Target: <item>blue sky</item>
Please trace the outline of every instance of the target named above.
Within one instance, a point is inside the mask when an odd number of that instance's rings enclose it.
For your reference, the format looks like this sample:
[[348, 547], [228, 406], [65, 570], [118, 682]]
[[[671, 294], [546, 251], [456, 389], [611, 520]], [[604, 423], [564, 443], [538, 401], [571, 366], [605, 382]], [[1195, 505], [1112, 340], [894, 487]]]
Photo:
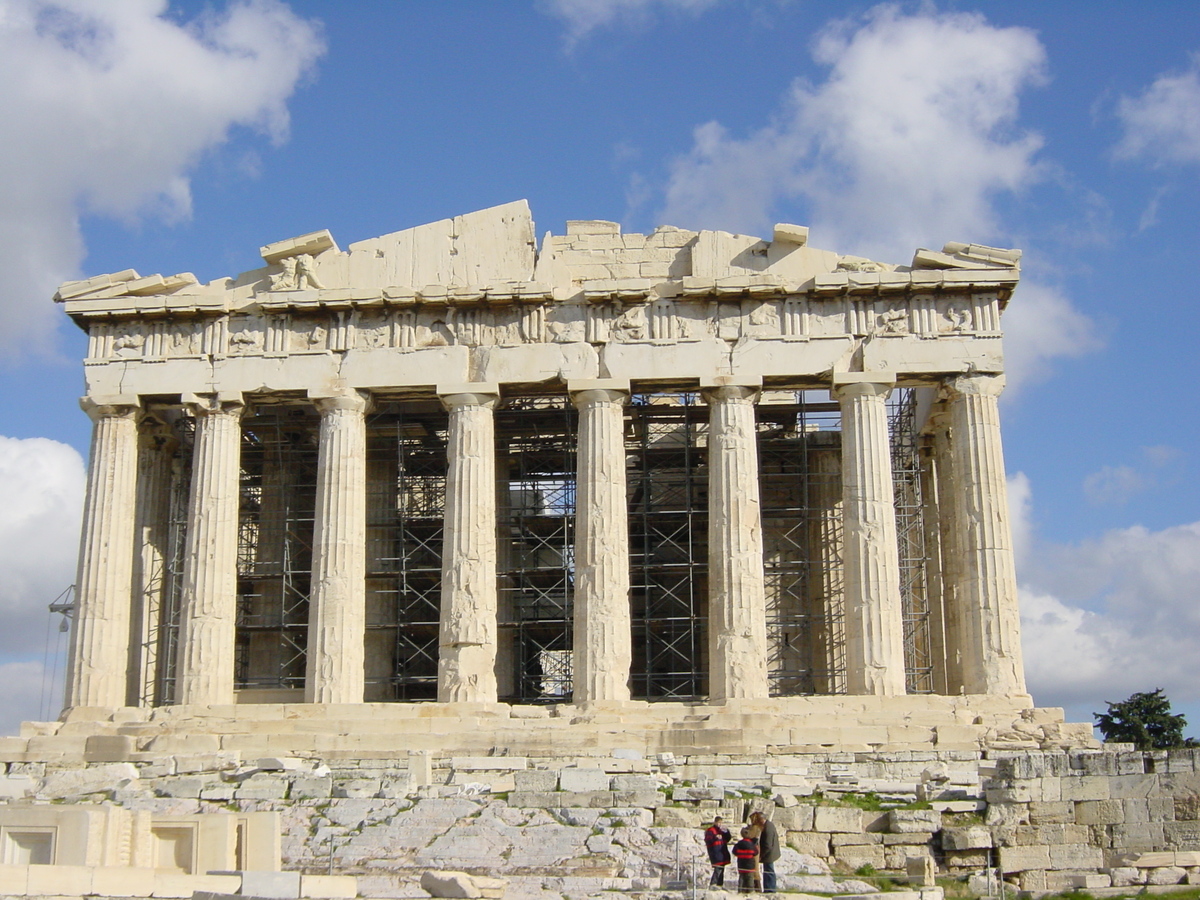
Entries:
[[498, 3], [166, 2], [162, 0], [0, 0], [0, 321], [0, 612], [0, 674], [11, 689], [0, 701], [0, 732], [39, 712], [48, 604], [71, 580], [89, 421], [77, 410], [83, 338], [49, 301], [59, 280], [134, 267], [142, 274], [192, 271], [203, 281], [259, 266], [259, 245], [327, 227], [341, 244], [520, 198], [529, 199], [540, 231], [562, 232], [567, 218], [609, 218], [636, 232], [667, 224], [767, 234], [777, 220], [810, 225], [812, 245], [906, 264], [915, 248], [958, 240], [1024, 248], [1023, 283], [1006, 316], [1011, 385], [1004, 401], [1006, 446], [1020, 554], [1027, 667], [1035, 699], [1080, 720], [1135, 691], [1163, 687], [1200, 734], [1200, 515], [1195, 394], [1200, 291], [1190, 272], [1200, 231], [1200, 10], [1194, 3], [1015, 2], [880, 4], [788, 0], [550, 0]]

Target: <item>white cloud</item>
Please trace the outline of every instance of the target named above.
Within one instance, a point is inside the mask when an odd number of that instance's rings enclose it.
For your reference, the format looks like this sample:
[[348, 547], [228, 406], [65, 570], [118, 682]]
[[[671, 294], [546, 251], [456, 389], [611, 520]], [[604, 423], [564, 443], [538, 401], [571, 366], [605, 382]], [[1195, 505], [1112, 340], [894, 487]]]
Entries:
[[1067, 545], [1035, 541], [1031, 521], [1032, 505], [1028, 479], [1019, 472], [1010, 479], [1010, 497], [1020, 570], [1024, 658], [1029, 689], [1039, 704], [1102, 712], [1105, 702], [1119, 700], [1136, 691], [1161, 687], [1175, 704], [1200, 703], [1200, 687], [1195, 678], [1195, 659], [1200, 656], [1200, 606], [1196, 602], [1196, 585], [1200, 583], [1200, 521], [1153, 531], [1140, 526], [1110, 530], [1093, 540]]
[[1065, 357], [1079, 357], [1102, 346], [1093, 321], [1077, 309], [1060, 290], [1024, 277], [1003, 316], [1005, 359], [1009, 396], [1015, 396], [1020, 389], [1047, 376], [1053, 359]]
[[783, 198], [804, 197], [811, 207], [813, 236], [819, 244], [905, 262], [917, 245], [937, 246], [949, 239], [993, 240], [1001, 231], [992, 201], [997, 194], [1025, 189], [1041, 176], [1035, 157], [1041, 137], [1015, 129], [1020, 91], [1043, 80], [1044, 48], [1029, 29], [993, 27], [979, 14], [902, 13], [893, 5], [874, 8], [856, 31], [846, 21], [823, 30], [814, 48], [814, 59], [831, 70], [822, 84], [796, 82], [775, 121], [744, 139], [731, 136], [715, 121], [697, 128], [691, 153], [674, 162], [663, 220], [690, 227], [718, 227], [759, 233], [769, 226], [773, 208]]
[[0, 349], [12, 350], [45, 341], [56, 315], [49, 298], [60, 281], [76, 276], [85, 252], [79, 226], [81, 213], [128, 217], [147, 212], [170, 218], [190, 213], [189, 172], [204, 153], [224, 143], [235, 126], [258, 129], [277, 142], [287, 137], [287, 100], [323, 49], [318, 30], [277, 0], [238, 0], [183, 25], [167, 15], [167, 0], [0, 0], [0, 118], [5, 122], [6, 138], [0, 145], [0, 269], [6, 273], [6, 292], [0, 311]]
[[[995, 204], [1001, 195], [1017, 193], [1040, 181], [1043, 169], [1036, 157], [1042, 138], [1016, 127], [1020, 93], [1044, 79], [1045, 51], [1032, 30], [991, 26], [980, 14], [922, 12], [906, 16], [894, 5], [874, 7], [857, 31], [845, 21], [823, 30], [814, 48], [814, 59], [829, 68], [828, 78], [819, 84], [796, 81], [775, 120], [745, 138], [732, 135], [715, 120], [694, 129], [692, 150], [672, 162], [660, 220], [681, 226], [767, 234], [782, 202], [801, 200], [808, 207], [813, 245], [895, 262], [906, 263], [917, 246], [939, 248], [949, 239], [1006, 245], [1010, 240]], [[1019, 290], [1005, 319], [1010, 393], [1045, 373], [1050, 358], [1086, 353], [1098, 345], [1090, 320], [1056, 289], [1028, 280]]]
[[1105, 466], [1086, 476], [1083, 482], [1083, 492], [1090, 504], [1098, 506], [1118, 506], [1126, 504], [1134, 496], [1149, 487], [1151, 482], [1146, 476], [1127, 464], [1117, 466]]
[[1160, 75], [1139, 97], [1122, 97], [1118, 104], [1117, 113], [1125, 133], [1116, 148], [1117, 157], [1126, 159], [1143, 158], [1156, 165], [1175, 163], [1200, 163], [1200, 53], [1192, 57], [1190, 66], [1184, 72]]
[[31, 647], [43, 648], [48, 604], [74, 581], [85, 478], [84, 461], [71, 446], [43, 438], [18, 439], [0, 436], [0, 511], [0, 613], [6, 626], [0, 632], [0, 652], [28, 652]]
[[[20, 720], [57, 716], [62, 704], [62, 664], [65, 658], [66, 636], [58, 632], [59, 616], [51, 617], [47, 607], [74, 581], [85, 480], [84, 461], [71, 446], [42, 438], [20, 439], [0, 436], [0, 532], [0, 618], [5, 626], [0, 632], [0, 682], [6, 686], [0, 701], [0, 735], [13, 734]], [[42, 679], [42, 658], [47, 657], [57, 679], [53, 693]], [[56, 647], [58, 667], [54, 666]]]
[[655, 8], [662, 9], [675, 9], [694, 13], [701, 12], [720, 0], [542, 0], [540, 6], [552, 15], [562, 20], [567, 28], [566, 37], [568, 47], [572, 47], [595, 30], [619, 23], [640, 22], [647, 20]]

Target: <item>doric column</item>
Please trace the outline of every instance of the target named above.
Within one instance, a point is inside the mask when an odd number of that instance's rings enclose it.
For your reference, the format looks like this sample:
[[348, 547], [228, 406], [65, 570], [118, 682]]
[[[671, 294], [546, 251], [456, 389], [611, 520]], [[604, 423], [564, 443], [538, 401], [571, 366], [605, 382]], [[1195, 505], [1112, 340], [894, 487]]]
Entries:
[[820, 694], [844, 693], [845, 674], [840, 665], [844, 643], [843, 528], [840, 434], [830, 431], [804, 434], [808, 464], [806, 540], [808, 558], [811, 562], [805, 582], [805, 614], [809, 663], [813, 670], [813, 690]]
[[173, 458], [179, 442], [173, 428], [159, 420], [147, 417], [140, 428], [137, 486], [137, 510], [133, 584], [135, 596], [131, 625], [132, 640], [128, 700], [130, 705], [151, 704], [156, 696], [161, 638], [160, 630], [165, 583]]
[[319, 438], [314, 533], [314, 548], [305, 693], [307, 703], [363, 703], [365, 686], [366, 556], [366, 436], [365, 417], [368, 401], [360, 392], [352, 391], [341, 395], [312, 398], [321, 415]]
[[1003, 375], [973, 375], [955, 377], [947, 383], [951, 426], [951, 446], [960, 514], [956, 523], [962, 567], [956, 597], [960, 619], [963, 691], [970, 694], [1025, 694], [1025, 685], [1021, 651], [1016, 576], [997, 401], [1004, 385]]
[[930, 415], [928, 429], [920, 436], [920, 485], [923, 510], [922, 523], [925, 558], [924, 570], [929, 611], [929, 649], [932, 672], [932, 691], [944, 695], [951, 693], [949, 677], [945, 595], [943, 582], [944, 564], [942, 549], [941, 523], [944, 513], [940, 505], [939, 472], [936, 456], [937, 439], [934, 434], [938, 427], [938, 414]]
[[236, 625], [241, 419], [244, 407], [240, 397], [193, 397], [188, 404], [196, 423], [183, 578], [180, 641], [176, 702], [185, 705], [231, 704], [234, 700], [234, 666]]
[[74, 613], [74, 625], [69, 655], [66, 707], [120, 707], [126, 704], [127, 669], [130, 649], [130, 609], [132, 604], [137, 468], [137, 399], [115, 398], [109, 401], [85, 397], [80, 403], [94, 422], [88, 475]]
[[493, 410], [499, 400], [497, 384], [466, 384], [438, 387], [438, 393], [449, 412], [447, 480], [443, 546], [441, 606], [439, 634], [438, 696], [439, 702], [497, 702], [496, 664], [497, 640], [497, 612], [495, 451]]
[[903, 625], [891, 455], [885, 401], [894, 383], [893, 376], [881, 374], [835, 373], [833, 393], [841, 404], [844, 507], [845, 592], [847, 689], [850, 694], [899, 695], [906, 692], [903, 646]]
[[710, 407], [708, 446], [709, 490], [709, 585], [708, 638], [710, 674], [710, 698], [716, 702], [745, 698], [768, 698], [766, 610], [755, 404], [758, 388], [727, 385], [706, 389], [703, 396]]
[[629, 700], [629, 677], [632, 658], [627, 488], [623, 407], [629, 397], [628, 383], [615, 381], [570, 382], [570, 395], [579, 412], [577, 455], [573, 660], [573, 702]]

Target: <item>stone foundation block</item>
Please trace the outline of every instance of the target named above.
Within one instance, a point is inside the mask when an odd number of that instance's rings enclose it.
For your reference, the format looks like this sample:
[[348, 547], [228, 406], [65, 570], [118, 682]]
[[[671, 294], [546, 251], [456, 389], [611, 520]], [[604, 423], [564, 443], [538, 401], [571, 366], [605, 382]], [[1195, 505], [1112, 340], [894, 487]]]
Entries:
[[812, 831], [814, 826], [814, 807], [801, 804], [789, 808], [776, 810], [773, 819], [778, 828], [793, 831]]
[[1080, 801], [1075, 804], [1075, 818], [1077, 823], [1081, 825], [1112, 825], [1124, 823], [1124, 804], [1119, 800], [1096, 800], [1092, 801]]
[[276, 900], [287, 900], [300, 897], [301, 881], [301, 873], [294, 871], [263, 871], [249, 870], [241, 873], [242, 880], [241, 893], [248, 896]]
[[893, 833], [933, 833], [942, 829], [942, 820], [941, 813], [935, 810], [891, 810], [888, 815], [887, 829]]
[[700, 828], [703, 824], [712, 820], [712, 816], [705, 816], [703, 810], [684, 808], [684, 806], [660, 806], [654, 812], [654, 824], [662, 828]]
[[1102, 776], [1084, 775], [1064, 778], [1061, 784], [1061, 799], [1074, 801], [1097, 800], [1105, 800], [1110, 799], [1110, 779]]
[[1159, 776], [1155, 774], [1130, 774], [1116, 776], [1109, 779], [1110, 796], [1114, 799], [1147, 798], [1158, 795], [1160, 790]]
[[909, 834], [885, 834], [881, 835], [884, 846], [906, 846], [910, 847], [927, 845], [934, 835], [924, 833], [913, 833]]
[[550, 770], [523, 770], [514, 773], [515, 785], [515, 790], [519, 792], [550, 792], [558, 789], [558, 772]]
[[665, 795], [654, 789], [644, 790], [617, 790], [613, 792], [614, 804], [621, 806], [642, 807], [650, 809], [654, 809], [666, 802]]
[[1036, 892], [1043, 892], [1047, 890], [1047, 873], [1043, 870], [1033, 870], [1029, 871], [1021, 872], [1018, 878], [1018, 885], [1021, 891]]
[[933, 887], [936, 883], [936, 866], [932, 858], [928, 856], [906, 857], [905, 869], [908, 883], [924, 887]]
[[858, 833], [863, 831], [863, 819], [862, 810], [851, 807], [833, 807], [821, 806], [815, 808], [814, 821], [814, 829], [819, 832]]
[[1049, 853], [1053, 869], [1098, 869], [1104, 865], [1103, 854], [1100, 849], [1084, 844], [1049, 845]]
[[1122, 866], [1120, 867], [1113, 867], [1107, 870], [1113, 887], [1124, 887], [1143, 884], [1145, 881], [1145, 875], [1143, 871], [1135, 867], [1129, 866]]
[[1164, 824], [1152, 821], [1145, 824], [1128, 824], [1112, 826], [1112, 840], [1114, 849], [1130, 851], [1152, 851], [1164, 845]]
[[483, 895], [471, 876], [463, 872], [430, 870], [422, 874], [420, 884], [421, 888], [435, 898], [456, 898], [456, 900], [477, 900]]
[[877, 869], [883, 869], [886, 865], [886, 856], [882, 845], [852, 845], [836, 849], [834, 856], [837, 860], [850, 867], [856, 869], [861, 866], [870, 865]]
[[309, 776], [295, 779], [292, 784], [291, 795], [292, 799], [329, 799], [332, 795], [332, 778], [328, 776]]
[[1200, 821], [1177, 821], [1164, 823], [1165, 838], [1168, 843], [1178, 848], [1191, 849], [1200, 847]]
[[719, 801], [724, 799], [725, 792], [723, 787], [675, 787], [672, 792], [672, 799], [676, 801], [690, 801], [713, 800]]
[[1030, 822], [1035, 825], [1048, 824], [1069, 824], [1075, 821], [1074, 803], [1067, 801], [1057, 801], [1055, 802], [1034, 802], [1030, 804], [1029, 809]]
[[991, 830], [981, 826], [972, 826], [957, 828], [946, 828], [942, 830], [942, 847], [947, 850], [966, 850], [991, 848], [993, 844]]
[[[890, 871], [905, 870], [908, 860], [914, 858], [927, 858], [933, 861], [932, 853], [923, 847], [903, 846], [889, 847], [885, 846], [885, 869]], [[925, 851], [925, 857], [914, 856], [914, 852]]]
[[[287, 778], [273, 775], [254, 775], [245, 780], [235, 789], [234, 798], [240, 800], [264, 800], [281, 799], [286, 798], [290, 782]], [[368, 796], [373, 796], [379, 788], [379, 783], [375, 782], [376, 788]]]
[[1193, 794], [1188, 794], [1173, 797], [1174, 819], [1187, 821], [1200, 820], [1200, 796]]
[[828, 858], [831, 854], [830, 835], [813, 832], [787, 832], [786, 843], [801, 853], [822, 858]]
[[1179, 884], [1185, 881], [1187, 873], [1184, 868], [1176, 866], [1168, 866], [1150, 869], [1147, 874], [1146, 883], [1150, 885], [1172, 885]]
[[357, 878], [353, 876], [333, 875], [302, 875], [300, 885], [300, 898], [307, 900], [352, 900], [358, 896]]
[[1039, 869], [1043, 870], [1053, 868], [1049, 848], [1044, 846], [1021, 846], [1019, 847], [1003, 847], [1000, 852], [1000, 863], [1002, 870], [1006, 873]]
[[656, 777], [648, 774], [614, 774], [612, 778], [612, 790], [620, 792], [647, 791], [656, 793], [659, 785]]
[[947, 867], [954, 869], [977, 869], [990, 865], [990, 853], [985, 850], [975, 849], [968, 850], [944, 851], [943, 856]]
[[84, 761], [90, 763], [103, 763], [128, 761], [136, 750], [134, 737], [124, 735], [91, 735], [86, 738], [84, 752]]
[[883, 835], [871, 833], [835, 833], [831, 835], [830, 841], [836, 856], [841, 852], [838, 848], [861, 845], [881, 845], [883, 841]]
[[576, 792], [609, 791], [612, 777], [600, 769], [566, 768], [559, 773], [561, 791]]
[[523, 809], [550, 808], [574, 805], [561, 802], [564, 795], [560, 792], [552, 791], [528, 791], [518, 790], [510, 793], [508, 803], [510, 807]]

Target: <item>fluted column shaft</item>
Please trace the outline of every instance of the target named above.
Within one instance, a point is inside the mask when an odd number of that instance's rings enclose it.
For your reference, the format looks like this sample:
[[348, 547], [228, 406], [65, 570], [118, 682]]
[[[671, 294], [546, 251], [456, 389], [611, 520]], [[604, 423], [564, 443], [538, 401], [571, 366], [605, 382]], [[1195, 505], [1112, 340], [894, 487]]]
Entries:
[[903, 646], [903, 620], [891, 456], [885, 402], [892, 387], [891, 381], [855, 380], [835, 385], [834, 393], [841, 405], [843, 463], [847, 690], [850, 694], [899, 695], [906, 692]]
[[499, 399], [494, 387], [464, 385], [448, 391], [438, 390], [449, 412], [447, 485], [444, 527], [438, 677], [439, 702], [497, 702], [496, 660], [497, 646], [497, 610], [495, 452], [493, 410]]
[[137, 466], [137, 405], [99, 404], [85, 398], [82, 405], [94, 421], [81, 540], [80, 562], [77, 576], [73, 634], [69, 653], [66, 707], [116, 707], [125, 705], [130, 642], [130, 611], [132, 602]]
[[344, 395], [313, 399], [321, 414], [314, 528], [314, 550], [305, 696], [309, 703], [362, 703], [365, 689], [366, 561], [366, 442], [365, 412], [369, 401], [359, 392], [352, 392]]
[[755, 404], [757, 389], [743, 386], [720, 386], [703, 392], [711, 410], [708, 443], [709, 492], [709, 593], [708, 638], [710, 669], [709, 697], [716, 702], [745, 698], [767, 698], [769, 694], [767, 659], [766, 607]]
[[[932, 691], [944, 695], [950, 693], [947, 658], [948, 650], [943, 582], [943, 564], [941, 534], [941, 521], [944, 515], [940, 503], [937, 464], [935, 454], [936, 438], [929, 432], [921, 436], [920, 457], [921, 461], [920, 486], [923, 509], [922, 524], [925, 553], [925, 575], [929, 614], [929, 649], [932, 672]], [[930, 416], [930, 426], [934, 427], [935, 416]]]
[[571, 397], [580, 412], [578, 430], [576, 504], [573, 657], [573, 702], [618, 701], [630, 699], [629, 678], [632, 660], [628, 520], [623, 407], [629, 396], [628, 390], [599, 388], [573, 391]]
[[962, 667], [963, 628], [961, 618], [961, 585], [964, 568], [958, 522], [962, 520], [962, 505], [957, 486], [948, 413], [943, 409], [931, 416], [932, 438], [932, 462], [936, 486], [938, 553], [940, 568], [941, 601], [943, 617], [946, 693], [957, 694], [964, 690]]
[[963, 565], [958, 594], [962, 631], [962, 672], [964, 692], [975, 694], [1025, 694], [1014, 556], [997, 400], [1004, 386], [1003, 375], [974, 375], [956, 377], [948, 383], [953, 456], [962, 516], [957, 524]]
[[183, 580], [181, 633], [177, 682], [177, 702], [186, 705], [228, 704], [234, 701], [234, 669], [236, 622], [241, 418], [244, 408], [241, 402], [216, 398], [189, 403], [196, 425]]
[[134, 564], [134, 597], [131, 625], [132, 640], [128, 700], [130, 705], [152, 702], [158, 680], [159, 627], [165, 586], [172, 466], [178, 441], [171, 426], [155, 420], [143, 421], [139, 437], [137, 505]]

